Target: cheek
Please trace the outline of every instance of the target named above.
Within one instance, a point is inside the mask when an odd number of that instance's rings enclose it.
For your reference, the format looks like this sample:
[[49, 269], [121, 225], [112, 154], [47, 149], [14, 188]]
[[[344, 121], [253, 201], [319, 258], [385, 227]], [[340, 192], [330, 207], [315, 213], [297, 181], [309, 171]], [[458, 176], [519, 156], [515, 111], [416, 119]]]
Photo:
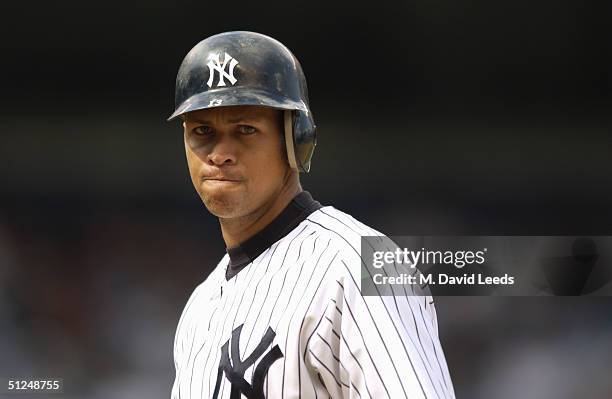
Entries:
[[262, 148], [257, 151], [250, 154], [250, 160], [249, 164], [252, 165], [251, 169], [255, 178], [257, 178], [262, 184], [265, 180], [267, 186], [278, 184], [280, 184], [288, 166], [287, 162], [283, 157], [283, 149], [277, 140], [274, 140], [267, 143], [266, 147]]
[[200, 158], [193, 151], [188, 145], [185, 145], [186, 158], [188, 167], [192, 181], [195, 185], [198, 178], [198, 171], [200, 170], [202, 162]]

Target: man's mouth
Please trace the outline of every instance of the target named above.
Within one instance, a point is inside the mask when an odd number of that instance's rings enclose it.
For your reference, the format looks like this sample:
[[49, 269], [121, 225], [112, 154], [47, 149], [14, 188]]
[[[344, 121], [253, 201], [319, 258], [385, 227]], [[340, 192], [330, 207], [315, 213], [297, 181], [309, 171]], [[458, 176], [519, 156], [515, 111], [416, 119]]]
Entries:
[[233, 179], [218, 177], [220, 178], [203, 178], [204, 181], [211, 181], [228, 182], [238, 182], [242, 181], [238, 179]]
[[232, 187], [236, 187], [241, 184], [242, 180], [236, 179], [232, 179], [224, 177], [206, 177], [208, 178], [203, 178], [202, 183], [210, 187], [220, 187], [218, 188], [224, 187], [228, 188]]

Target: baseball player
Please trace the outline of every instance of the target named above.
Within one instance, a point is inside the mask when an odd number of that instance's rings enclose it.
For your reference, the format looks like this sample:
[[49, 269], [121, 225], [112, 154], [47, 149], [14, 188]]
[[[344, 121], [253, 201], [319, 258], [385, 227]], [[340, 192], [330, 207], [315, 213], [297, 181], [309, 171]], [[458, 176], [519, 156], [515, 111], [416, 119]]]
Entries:
[[362, 296], [360, 292], [360, 237], [383, 235], [332, 206], [323, 206], [300, 186], [299, 172], [308, 172], [316, 141], [315, 126], [309, 107], [305, 77], [298, 61], [284, 45], [268, 36], [250, 32], [227, 32], [204, 39], [189, 52], [180, 66], [176, 81], [176, 109], [169, 119], [179, 118], [183, 121], [185, 150], [192, 182], [208, 211], [218, 217], [227, 253], [189, 299], [178, 323], [174, 346], [176, 375], [171, 395], [172, 399], [221, 398], [454, 398], [453, 387], [438, 336], [436, 313], [431, 296]]

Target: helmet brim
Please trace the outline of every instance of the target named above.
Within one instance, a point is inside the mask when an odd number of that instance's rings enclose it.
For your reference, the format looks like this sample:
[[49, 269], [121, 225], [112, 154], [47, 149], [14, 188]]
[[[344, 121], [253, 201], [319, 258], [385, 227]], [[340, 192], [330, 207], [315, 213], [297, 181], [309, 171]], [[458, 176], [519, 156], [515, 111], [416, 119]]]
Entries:
[[308, 114], [308, 108], [303, 101], [295, 101], [282, 96], [275, 96], [262, 90], [236, 90], [231, 88], [229, 89], [213, 90], [197, 94], [189, 98], [179, 105], [174, 112], [166, 121], [170, 121], [181, 115], [198, 110], [227, 106], [253, 105], [270, 107], [285, 110], [299, 110]]

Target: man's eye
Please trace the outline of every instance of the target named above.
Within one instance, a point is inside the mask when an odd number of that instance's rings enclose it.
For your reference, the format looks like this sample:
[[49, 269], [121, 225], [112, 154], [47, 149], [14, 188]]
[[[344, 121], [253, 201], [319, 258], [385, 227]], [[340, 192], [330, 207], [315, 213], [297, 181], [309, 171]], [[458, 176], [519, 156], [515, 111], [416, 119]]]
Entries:
[[207, 135], [211, 133], [212, 133], [212, 128], [208, 126], [200, 126], [193, 129], [193, 132], [198, 135]]
[[252, 134], [256, 132], [257, 130], [255, 127], [247, 125], [240, 125], [239, 127], [239, 131], [243, 134]]

